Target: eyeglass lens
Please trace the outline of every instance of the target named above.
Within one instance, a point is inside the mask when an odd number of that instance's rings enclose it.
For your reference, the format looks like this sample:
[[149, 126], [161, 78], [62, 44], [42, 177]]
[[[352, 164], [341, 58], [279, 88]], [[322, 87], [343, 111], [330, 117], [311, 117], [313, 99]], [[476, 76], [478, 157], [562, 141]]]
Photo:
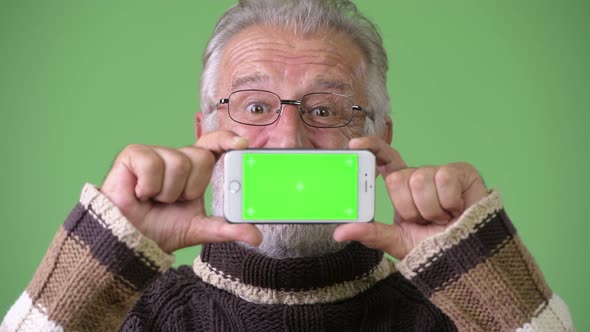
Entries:
[[[280, 97], [272, 92], [253, 90], [243, 90], [232, 93], [229, 98], [228, 108], [230, 117], [235, 121], [245, 124], [258, 125], [267, 125], [275, 122], [280, 115], [282, 106]], [[346, 125], [351, 121], [353, 114], [352, 103], [351, 99], [344, 95], [328, 93], [313, 93], [304, 96], [301, 101], [300, 110], [303, 121], [310, 126], [321, 127], [338, 127]]]

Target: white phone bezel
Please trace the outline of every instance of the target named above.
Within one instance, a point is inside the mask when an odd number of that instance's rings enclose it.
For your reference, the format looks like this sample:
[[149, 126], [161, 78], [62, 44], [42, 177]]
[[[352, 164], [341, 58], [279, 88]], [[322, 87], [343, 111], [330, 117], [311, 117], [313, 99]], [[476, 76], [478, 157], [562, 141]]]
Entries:
[[[224, 158], [224, 179], [223, 177], [224, 216], [226, 220], [232, 223], [254, 223], [258, 224], [277, 223], [283, 224], [288, 223], [324, 224], [335, 223], [371, 222], [374, 218], [375, 202], [375, 156], [368, 150], [354, 150], [342, 149], [338, 150], [328, 149], [247, 149], [245, 150], [232, 150], [225, 153]], [[358, 208], [356, 220], [243, 220], [242, 215], [242, 155], [245, 153], [254, 153], [316, 153], [321, 154], [330, 153], [347, 154], [354, 153], [358, 155]]]

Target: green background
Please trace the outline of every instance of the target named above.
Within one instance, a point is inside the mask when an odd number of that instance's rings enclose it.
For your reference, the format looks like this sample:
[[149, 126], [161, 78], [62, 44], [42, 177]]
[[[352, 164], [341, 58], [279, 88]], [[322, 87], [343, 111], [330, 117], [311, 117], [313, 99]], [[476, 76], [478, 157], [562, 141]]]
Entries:
[[[588, 290], [586, 254], [590, 248], [588, 219], [585, 212], [590, 184], [588, 167], [590, 59], [590, 14], [588, 1], [501, 0], [493, 1], [454, 0], [444, 1], [358, 1], [359, 7], [380, 26], [390, 57], [389, 87], [395, 124], [394, 144], [410, 165], [438, 164], [462, 160], [472, 162], [482, 173], [489, 187], [500, 189], [508, 213], [543, 270], [551, 287], [568, 302], [579, 330], [590, 330], [590, 320], [584, 312]], [[84, 181], [100, 185], [118, 151], [129, 143], [157, 144], [176, 147], [194, 143], [193, 120], [198, 107], [198, 84], [201, 52], [218, 16], [234, 1], [48, 1], [0, 0], [0, 166], [2, 239], [0, 243], [0, 316], [7, 310], [27, 284], [56, 230], [75, 204]], [[377, 219], [390, 221], [392, 212], [382, 185], [379, 192]], [[179, 263], [190, 263], [199, 250], [191, 247], [177, 254]]]
[[247, 220], [309, 220], [318, 219], [325, 220], [344, 219], [353, 220], [357, 218], [358, 198], [357, 194], [358, 180], [358, 154], [290, 154], [246, 153], [242, 155], [243, 160], [242, 191], [243, 206], [242, 219]]

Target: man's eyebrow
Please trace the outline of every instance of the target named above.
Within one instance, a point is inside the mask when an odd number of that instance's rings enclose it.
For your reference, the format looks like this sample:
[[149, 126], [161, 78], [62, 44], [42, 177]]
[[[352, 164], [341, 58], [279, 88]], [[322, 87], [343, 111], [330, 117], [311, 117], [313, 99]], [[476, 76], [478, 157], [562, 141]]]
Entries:
[[335, 90], [340, 93], [347, 95], [351, 95], [353, 94], [353, 90], [351, 85], [345, 82], [341, 81], [325, 79], [319, 79], [316, 81], [316, 85], [320, 88], [328, 89], [331, 90]]
[[232, 91], [238, 90], [244, 86], [245, 85], [253, 83], [259, 83], [265, 81], [269, 79], [266, 75], [259, 73], [255, 74], [241, 77], [237, 77], [233, 80], [231, 88]]

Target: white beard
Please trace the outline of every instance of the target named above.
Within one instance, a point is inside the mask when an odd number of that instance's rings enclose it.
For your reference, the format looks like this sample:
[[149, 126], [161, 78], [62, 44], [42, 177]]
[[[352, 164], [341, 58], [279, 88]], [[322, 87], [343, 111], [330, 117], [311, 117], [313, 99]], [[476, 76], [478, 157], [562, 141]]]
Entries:
[[[345, 247], [349, 243], [345, 242], [336, 242], [332, 236], [334, 229], [339, 225], [333, 224], [256, 224], [255, 226], [259, 229], [263, 237], [262, 243], [257, 247], [253, 247], [246, 243], [238, 242], [243, 246], [253, 249], [264, 255], [275, 258], [283, 258], [306, 257], [320, 256], [338, 251]], [[214, 215], [223, 217], [223, 158], [221, 158], [215, 166], [212, 178], [212, 193], [213, 199], [212, 206]]]

